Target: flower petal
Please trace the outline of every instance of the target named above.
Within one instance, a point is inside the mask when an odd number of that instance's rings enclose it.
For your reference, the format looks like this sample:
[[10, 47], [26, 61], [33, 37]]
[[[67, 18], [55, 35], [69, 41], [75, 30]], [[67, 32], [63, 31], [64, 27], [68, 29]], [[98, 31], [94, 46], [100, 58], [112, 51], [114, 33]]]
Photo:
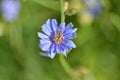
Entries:
[[72, 34], [72, 33], [76, 32], [77, 28], [73, 29], [71, 28], [73, 27], [72, 23], [69, 23], [66, 27], [64, 33], [64, 35], [68, 34]]
[[52, 42], [48, 39], [41, 39], [40, 42], [41, 45], [48, 43], [50, 43]]
[[60, 44], [56, 46], [56, 52], [61, 54], [61, 53], [65, 55], [66, 57], [66, 50], [64, 46], [61, 45], [63, 44]]
[[56, 44], [56, 51], [57, 53], [61, 53], [61, 49], [58, 44], [57, 46]]
[[3, 18], [5, 21], [12, 22], [16, 20], [18, 18], [21, 6], [20, 0], [1, 0], [1, 5], [0, 6]]
[[64, 30], [64, 35], [71, 34], [76, 32], [77, 28], [73, 29], [69, 29], [65, 31]]
[[75, 48], [76, 46], [71, 40], [67, 40], [65, 43], [65, 45], [70, 47]]
[[49, 18], [46, 23], [42, 26], [42, 31], [49, 36], [53, 31], [51, 24], [51, 20]]
[[48, 27], [45, 23], [42, 27], [42, 31], [47, 35], [49, 36], [51, 34], [51, 30], [49, 25]]
[[55, 56], [55, 54], [51, 55], [50, 56], [51, 53], [46, 52], [43, 52], [39, 54], [46, 57], [50, 57], [52, 60]]
[[64, 38], [67, 39], [72, 39], [76, 37], [76, 33], [71, 33], [73, 34], [68, 34], [64, 35]]
[[56, 32], [56, 31], [58, 27], [58, 25], [56, 19], [52, 19], [51, 21], [51, 25], [53, 26], [51, 26], [54, 32]]
[[70, 51], [72, 48], [71, 47], [64, 44], [62, 44], [62, 45], [66, 51]]
[[60, 44], [56, 45], [56, 53], [60, 53], [60, 50], [59, 45]]
[[49, 57], [47, 52], [41, 52], [40, 55], [44, 56]]
[[74, 24], [70, 23], [66, 25], [66, 30], [72, 29], [73, 25]]
[[40, 48], [44, 51], [48, 51], [49, 50], [52, 43], [48, 42], [50, 43], [42, 44], [40, 44]]
[[56, 45], [54, 44], [52, 44], [51, 47], [49, 54], [48, 54], [50, 58], [54, 58], [56, 54], [56, 49], [55, 51]]
[[49, 53], [48, 52], [48, 56], [52, 59], [55, 57], [56, 53], [51, 53], [53, 52]]
[[38, 37], [42, 39], [46, 38], [50, 38], [48, 36], [42, 33], [38, 32]]
[[58, 30], [62, 30], [64, 33], [65, 27], [65, 23], [61, 23], [59, 26]]
[[61, 44], [60, 46], [61, 50], [61, 53], [65, 55], [66, 57], [66, 51], [65, 47]]

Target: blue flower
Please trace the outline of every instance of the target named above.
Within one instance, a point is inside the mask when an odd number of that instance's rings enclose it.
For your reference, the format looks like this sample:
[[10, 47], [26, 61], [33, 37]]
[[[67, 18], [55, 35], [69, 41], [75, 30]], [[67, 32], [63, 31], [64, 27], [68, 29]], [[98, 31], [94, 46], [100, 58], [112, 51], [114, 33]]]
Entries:
[[43, 52], [44, 50], [44, 54], [41, 55], [47, 56], [51, 58], [54, 58], [57, 53], [60, 53], [66, 56], [66, 52], [71, 50], [71, 49], [76, 47], [76, 45], [70, 40], [76, 37], [76, 30], [78, 29], [74, 28], [76, 29], [71, 28], [73, 27], [72, 23], [69, 23], [69, 24], [65, 26], [65, 23], [61, 23], [59, 26], [57, 22], [55, 19], [48, 19], [46, 23], [42, 26], [42, 29], [43, 33], [39, 32], [38, 33], [39, 38], [41, 38], [40, 41], [39, 47], [40, 47]]
[[19, 0], [2, 0], [1, 7], [2, 15], [4, 20], [8, 22], [11, 22], [16, 20], [19, 14], [20, 9], [21, 5]]
[[88, 11], [92, 16], [96, 16], [101, 13], [102, 9], [102, 5], [100, 4], [96, 4], [95, 6], [90, 8]]
[[95, 17], [102, 12], [103, 6], [101, 2], [99, 1], [101, 0], [84, 0], [84, 2], [88, 8], [84, 11], [87, 13], [88, 13], [93, 17]]

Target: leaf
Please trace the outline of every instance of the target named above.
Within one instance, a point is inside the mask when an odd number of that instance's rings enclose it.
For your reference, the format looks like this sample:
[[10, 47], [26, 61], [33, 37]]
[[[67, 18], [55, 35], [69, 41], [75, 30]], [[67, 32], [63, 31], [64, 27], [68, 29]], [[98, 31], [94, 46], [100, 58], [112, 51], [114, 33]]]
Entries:
[[32, 0], [37, 3], [38, 3], [43, 6], [50, 9], [57, 11], [61, 10], [59, 8], [59, 4], [58, 0]]

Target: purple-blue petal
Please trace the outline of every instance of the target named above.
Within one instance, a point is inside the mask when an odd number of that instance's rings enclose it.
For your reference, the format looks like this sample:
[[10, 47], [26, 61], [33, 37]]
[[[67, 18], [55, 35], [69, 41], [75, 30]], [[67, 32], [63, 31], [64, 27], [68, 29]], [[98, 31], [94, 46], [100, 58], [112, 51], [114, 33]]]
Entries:
[[20, 1], [18, 0], [2, 0], [1, 7], [2, 14], [5, 21], [11, 22], [17, 19], [20, 11], [21, 5]]
[[61, 23], [58, 28], [59, 31], [60, 29], [63, 33], [65, 29], [65, 23]]
[[59, 53], [60, 53], [60, 50], [59, 45], [56, 45], [56, 52]]
[[77, 29], [78, 28], [71, 28], [73, 27], [72, 23], [69, 23], [66, 27], [64, 33], [64, 35], [69, 34], [75, 33]]
[[38, 37], [42, 39], [49, 38], [48, 36], [42, 33], [38, 32]]
[[66, 57], [66, 50], [67, 52], [66, 48], [66, 46], [65, 48], [62, 44], [60, 45], [59, 45], [61, 49], [60, 48], [62, 54], [63, 53]]
[[48, 56], [52, 59], [54, 58], [56, 54], [51, 52], [47, 54], [49, 55]]
[[48, 54], [50, 58], [54, 58], [56, 54], [55, 50], [56, 52], [55, 48], [55, 44], [52, 44], [50, 48], [49, 54]]
[[51, 26], [54, 32], [56, 32], [58, 27], [58, 25], [56, 19], [52, 19], [51, 21], [51, 25], [53, 26]]
[[46, 23], [42, 26], [42, 30], [45, 34], [50, 35], [51, 33], [52, 31], [53, 33], [51, 26], [50, 22], [51, 22], [49, 18]]
[[76, 45], [72, 42], [74, 41], [68, 40], [66, 40], [64, 44], [67, 46], [74, 48], [76, 48]]
[[73, 34], [68, 34], [64, 35], [64, 38], [67, 39], [72, 39], [76, 37], [76, 33], [71, 33]]
[[71, 34], [76, 32], [77, 28], [73, 29], [69, 29], [65, 31], [64, 30], [64, 35]]
[[52, 43], [47, 43], [45, 44], [40, 44], [40, 48], [44, 51], [48, 51], [49, 50]]
[[65, 44], [64, 42], [63, 44], [61, 44], [64, 48], [66, 51], [70, 51], [72, 48], [70, 46], [66, 45]]
[[52, 42], [48, 39], [40, 39], [40, 44], [42, 45], [47, 43], [51, 43]]
[[46, 25], [48, 24], [44, 24], [42, 27], [42, 31], [47, 35], [49, 35], [47, 36], [51, 35], [52, 30], [51, 30], [49, 26]]
[[64, 33], [65, 32], [72, 29], [73, 25], [74, 24], [70, 23], [66, 25], [65, 29]]
[[49, 57], [48, 52], [41, 52], [40, 55], [44, 56]]

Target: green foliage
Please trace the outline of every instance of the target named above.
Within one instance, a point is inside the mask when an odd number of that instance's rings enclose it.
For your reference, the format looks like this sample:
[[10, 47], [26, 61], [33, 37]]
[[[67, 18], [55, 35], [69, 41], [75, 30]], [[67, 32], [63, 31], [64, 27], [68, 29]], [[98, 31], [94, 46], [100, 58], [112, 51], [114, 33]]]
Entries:
[[[60, 20], [60, 9], [59, 1], [57, 0], [23, 0], [22, 3], [22, 9], [18, 20], [12, 23], [7, 23], [3, 21], [1, 16], [0, 29], [0, 80], [120, 80], [120, 4], [119, 6], [120, 1], [118, 0], [110, 0], [112, 1], [106, 0], [108, 1], [103, 4], [106, 6], [101, 15], [94, 19], [93, 21], [94, 22], [89, 25], [81, 25], [77, 16], [75, 15], [66, 17], [66, 23], [73, 22], [74, 26], [78, 28], [77, 33], [77, 37], [74, 41], [77, 46], [77, 48], [73, 49], [70, 53], [66, 54], [68, 55], [66, 59], [69, 64], [70, 64], [74, 71], [69, 76], [64, 70], [64, 69], [60, 63], [58, 55], [53, 59], [48, 58], [40, 55], [40, 50], [38, 47], [39, 39], [36, 32], [40, 31], [41, 27], [47, 19], [52, 18], [56, 18], [59, 22]], [[110, 7], [107, 7], [107, 3], [109, 3]], [[3, 29], [3, 33], [1, 33], [2, 31]]]
[[47, 8], [49, 8], [56, 11], [60, 11], [60, 8], [59, 5], [60, 7], [59, 2], [58, 0], [32, 0], [35, 2]]

